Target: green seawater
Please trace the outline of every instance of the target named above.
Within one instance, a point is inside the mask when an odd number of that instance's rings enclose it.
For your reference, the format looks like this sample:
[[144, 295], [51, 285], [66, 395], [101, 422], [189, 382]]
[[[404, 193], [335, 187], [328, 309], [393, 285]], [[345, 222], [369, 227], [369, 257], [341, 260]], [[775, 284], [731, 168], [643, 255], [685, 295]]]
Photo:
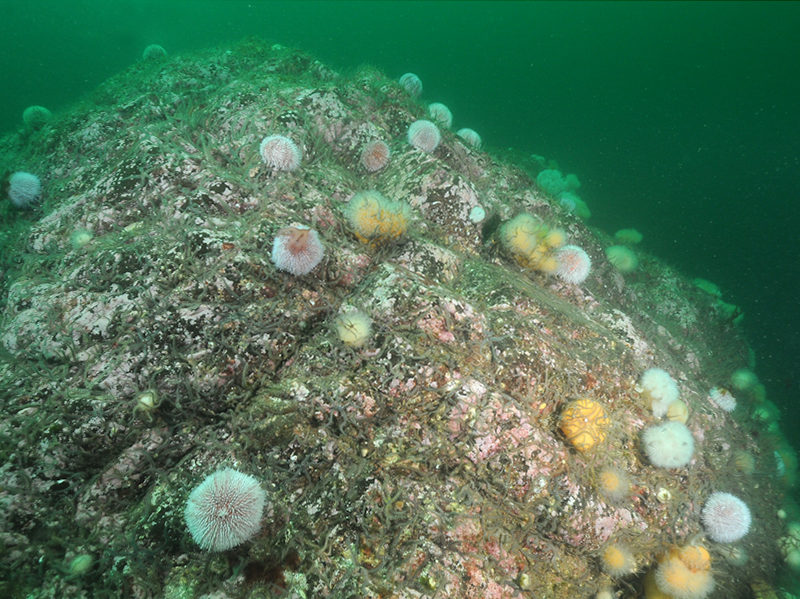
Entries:
[[[800, 419], [800, 223], [800, 2], [707, 2], [274, 2], [227, 0], [1, 0], [0, 53], [3, 92], [0, 96], [0, 132], [21, 128], [22, 110], [35, 103], [59, 112], [138, 59], [147, 44], [159, 43], [172, 55], [254, 35], [308, 51], [335, 68], [346, 71], [367, 62], [395, 77], [410, 70], [422, 77], [425, 101], [442, 101], [453, 111], [456, 126], [477, 129], [490, 150], [542, 155], [582, 179], [581, 194], [593, 210], [589, 225], [609, 231], [632, 227], [644, 233], [643, 247], [689, 275], [711, 280], [721, 288], [725, 301], [741, 307], [754, 355], [753, 367], [767, 388], [768, 397], [782, 408], [782, 430], [793, 431]], [[25, 166], [0, 164], [3, 174]], [[0, 225], [10, 226], [9, 210], [5, 210]]]

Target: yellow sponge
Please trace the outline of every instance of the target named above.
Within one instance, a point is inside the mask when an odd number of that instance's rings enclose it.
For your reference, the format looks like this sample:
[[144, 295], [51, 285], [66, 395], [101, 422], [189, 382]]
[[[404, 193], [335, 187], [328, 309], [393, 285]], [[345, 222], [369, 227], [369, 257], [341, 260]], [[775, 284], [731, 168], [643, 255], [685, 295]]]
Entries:
[[384, 245], [400, 238], [406, 233], [410, 218], [410, 208], [408, 204], [387, 199], [380, 192], [372, 190], [360, 192], [354, 195], [349, 202], [345, 214], [355, 235], [361, 242], [377, 246]]
[[500, 229], [499, 233], [502, 246], [521, 266], [547, 273], [553, 273], [558, 267], [558, 262], [554, 255], [553, 250], [563, 245], [566, 237], [564, 231], [557, 229], [550, 229], [539, 219], [529, 213], [521, 213], [503, 225]]

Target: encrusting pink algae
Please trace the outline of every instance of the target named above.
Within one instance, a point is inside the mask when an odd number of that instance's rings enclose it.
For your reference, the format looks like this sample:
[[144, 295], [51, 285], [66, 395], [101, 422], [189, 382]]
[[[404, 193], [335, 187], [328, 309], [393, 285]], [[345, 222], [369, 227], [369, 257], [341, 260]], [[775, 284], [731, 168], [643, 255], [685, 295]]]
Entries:
[[[750, 587], [775, 575], [781, 524], [775, 515], [795, 474], [790, 458], [777, 470], [774, 455], [785, 448], [778, 431], [748, 417], [758, 398], [737, 390], [738, 408], [729, 414], [707, 400], [709, 389], [726, 384], [732, 373], [748, 364], [748, 345], [740, 331], [693, 282], [637, 247], [639, 269], [624, 274], [604, 257], [613, 237], [584, 223], [536, 185], [537, 170], [523, 154], [500, 159], [442, 127], [439, 146], [422, 152], [407, 142], [409, 125], [427, 117], [426, 101], [412, 97], [396, 80], [366, 67], [345, 78], [302, 52], [247, 39], [239, 45], [136, 64], [39, 129], [1, 138], [0, 154], [10, 170], [28, 169], [41, 179], [44, 199], [7, 233], [16, 248], [3, 258], [0, 378], [2, 420], [0, 596], [9, 597], [137, 597], [582, 598], [612, 587], [620, 597], [642, 597], [646, 576], [671, 547], [702, 543], [710, 554], [718, 597], [749, 597]], [[228, 468], [256, 481], [265, 494], [262, 522], [227, 551], [206, 552], [195, 542], [183, 519], [188, 497], [210, 474]], [[689, 463], [679, 468], [655, 468], [641, 447], [642, 430], [659, 422], [636, 386], [648, 368], [662, 368], [677, 382], [695, 447]], [[576, 284], [509, 256], [500, 237], [501, 226], [522, 213], [561, 235], [545, 251], [566, 243], [586, 251], [592, 270]], [[733, 493], [750, 507], [753, 525], [736, 545], [748, 560], [726, 560], [731, 550], [707, 538], [700, 515], [713, 492]], [[280, 270], [270, 259], [273, 241], [289, 225], [315, 231], [325, 248], [312, 267]], [[375, 240], [352, 228], [347, 202], [372, 189], [404, 209], [368, 215], [377, 230], [398, 228], [379, 219], [402, 214], [402, 233]], [[580, 398], [603, 408], [602, 434], [578, 451], [559, 429], [564, 408]], [[285, 171], [264, 163], [258, 147], [270, 135], [290, 139], [303, 159]], [[336, 318], [358, 310], [367, 319], [358, 343], [343, 343]], [[623, 474], [630, 489], [609, 500], [600, 487], [600, 473], [611, 466]], [[600, 555], [612, 543], [631, 553], [624, 570], [604, 567]], [[363, 150], [376, 139], [386, 143], [381, 169], [363, 167]], [[737, 450], [753, 457], [754, 469], [737, 468]], [[70, 243], [75, 231], [90, 232], [83, 244]], [[158, 398], [141, 408], [143, 392]], [[543, 264], [533, 245], [528, 260]]]

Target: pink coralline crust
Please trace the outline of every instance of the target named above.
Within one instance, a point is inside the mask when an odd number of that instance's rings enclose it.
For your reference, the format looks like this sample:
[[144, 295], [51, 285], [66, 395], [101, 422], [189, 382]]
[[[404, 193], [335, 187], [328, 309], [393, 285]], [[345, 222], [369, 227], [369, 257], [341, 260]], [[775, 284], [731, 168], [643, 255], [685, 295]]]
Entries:
[[473, 306], [465, 302], [454, 300], [445, 300], [442, 304], [443, 308], [452, 318], [455, 322], [467, 325], [467, 329], [470, 340], [475, 341], [483, 339], [487, 328], [485, 316], [477, 312]]
[[[563, 444], [550, 435], [546, 434], [515, 406], [505, 402], [501, 397], [495, 396], [484, 402], [482, 408], [477, 406], [478, 396], [465, 395], [451, 411], [448, 426], [452, 440], [467, 432], [466, 457], [474, 463], [483, 463], [502, 456], [504, 463], [510, 462], [515, 464], [514, 493], [522, 497], [534, 480], [552, 475], [556, 471], [563, 469], [566, 453]], [[470, 419], [463, 424], [458, 420], [471, 415]]]
[[589, 549], [597, 549], [600, 545], [599, 539], [595, 535], [594, 529], [595, 521], [591, 514], [581, 511], [576, 510], [571, 514], [563, 527], [560, 531], [560, 537], [562, 541], [574, 547], [579, 547]]
[[417, 326], [422, 330], [428, 333], [444, 343], [451, 343], [455, 341], [455, 336], [447, 328], [447, 324], [443, 317], [433, 314], [428, 314], [417, 320]]
[[337, 253], [338, 262], [334, 265], [337, 278], [333, 278], [338, 284], [344, 287], [351, 287], [363, 278], [365, 272], [372, 262], [371, 258], [368, 254], [362, 253], [357, 253], [347, 248], [342, 248]]
[[398, 379], [394, 379], [390, 382], [388, 390], [388, 396], [395, 398], [402, 397], [404, 394], [409, 393], [415, 389], [417, 385], [417, 381], [413, 378], [409, 378], [405, 382]]
[[468, 456], [473, 462], [477, 463], [484, 462], [485, 460], [499, 452], [503, 447], [503, 443], [501, 439], [494, 435], [487, 435], [476, 438], [473, 450], [469, 452]]
[[[476, 342], [480, 342], [484, 340], [486, 325], [485, 317], [481, 314], [477, 313], [471, 305], [465, 302], [451, 299], [444, 300], [433, 306], [420, 297], [418, 310], [420, 315], [415, 323], [418, 328], [440, 342], [447, 344], [468, 340]], [[469, 347], [474, 348], [471, 344]]]
[[598, 509], [594, 525], [594, 532], [597, 542], [602, 543], [607, 541], [619, 530], [635, 525], [641, 530], [646, 530], [646, 525], [640, 518], [636, 517], [636, 519], [629, 509], [620, 508], [615, 510], [609, 515], [602, 515]]
[[466, 576], [465, 582], [466, 586], [463, 590], [463, 597], [466, 599], [509, 599], [522, 597], [519, 591], [505, 584], [501, 584], [489, 577], [484, 564], [483, 560], [476, 558], [464, 558], [463, 563]]
[[351, 398], [355, 403], [351, 406], [347, 410], [355, 412], [356, 418], [359, 419], [371, 418], [376, 414], [378, 406], [375, 400], [372, 396], [362, 392], [356, 392]]
[[477, 514], [470, 515], [459, 517], [449, 530], [445, 531], [446, 536], [450, 539], [458, 542], [462, 550], [467, 553], [478, 551], [478, 546], [481, 538], [482, 530]]
[[594, 531], [600, 541], [606, 542], [610, 538], [617, 529], [617, 522], [612, 516], [606, 516], [596, 519], [594, 527]]
[[467, 379], [459, 389], [456, 394], [458, 401], [455, 407], [451, 410], [447, 426], [450, 433], [450, 439], [453, 440], [466, 428], [472, 426], [473, 413], [479, 401], [485, 396], [487, 389], [483, 383], [474, 379]]
[[[474, 598], [490, 597], [505, 598], [516, 598], [521, 597], [518, 590], [499, 581], [516, 579], [521, 569], [520, 557], [507, 551], [498, 539], [487, 534], [480, 524], [479, 514], [469, 514], [458, 518], [453, 526], [444, 533], [458, 551], [447, 555], [441, 562], [449, 573], [462, 572], [461, 587], [457, 586], [458, 577], [449, 581], [453, 596], [459, 592], [464, 594], [459, 596]], [[483, 556], [491, 556], [493, 565], [491, 577], [485, 568]]]
[[518, 574], [520, 570], [520, 563], [522, 560], [518, 554], [507, 551], [498, 538], [489, 538], [484, 542], [483, 549], [484, 554], [492, 557], [498, 569], [508, 578], [515, 578]]

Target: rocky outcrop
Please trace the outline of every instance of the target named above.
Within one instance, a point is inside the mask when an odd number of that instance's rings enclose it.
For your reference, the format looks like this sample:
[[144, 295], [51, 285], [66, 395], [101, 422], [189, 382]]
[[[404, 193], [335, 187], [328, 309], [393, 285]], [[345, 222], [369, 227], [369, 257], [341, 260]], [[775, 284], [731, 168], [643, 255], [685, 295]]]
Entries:
[[[747, 362], [747, 345], [736, 327], [718, 315], [709, 296], [655, 258], [640, 252], [640, 269], [623, 276], [604, 259], [609, 237], [587, 226], [535, 186], [535, 174], [471, 148], [450, 130], [430, 155], [408, 144], [405, 130], [427, 111], [395, 82], [371, 68], [344, 77], [300, 52], [251, 40], [234, 47], [134, 65], [37, 131], [8, 135], [0, 144], [4, 166], [34, 172], [43, 180], [44, 201], [36, 210], [18, 215], [3, 265], [1, 399], [3, 596], [72, 597], [587, 597], [608, 586], [636, 597], [643, 575], [669, 546], [699, 539], [709, 547], [719, 588], [729, 597], [773, 572], [782, 484], [775, 472], [774, 441], [747, 418], [751, 398], [740, 396], [738, 410], [729, 415], [707, 400], [707, 392]], [[268, 495], [261, 533], [228, 553], [206, 554], [185, 529], [183, 510], [189, 493], [209, 473], [227, 466], [258, 478]], [[664, 368], [677, 381], [697, 448], [689, 466], [669, 471], [650, 466], [640, 446], [641, 430], [656, 419], [636, 390], [637, 377], [649, 367]], [[519, 266], [499, 247], [498, 226], [520, 212], [531, 213], [586, 250], [594, 264], [581, 287]], [[370, 188], [412, 207], [406, 236], [385, 245], [361, 243], [343, 215], [350, 196]], [[700, 511], [707, 496], [717, 490], [734, 493], [750, 505], [755, 525], [740, 545], [751, 557], [744, 565], [726, 562], [725, 549], [703, 539]], [[294, 224], [315, 228], [326, 248], [324, 260], [308, 275], [296, 277], [275, 268], [269, 256], [276, 231]], [[583, 454], [568, 444], [558, 427], [563, 406], [578, 397], [598, 401], [611, 421], [604, 440]], [[302, 164], [292, 172], [273, 171], [259, 157], [259, 142], [272, 133], [287, 136], [302, 149]], [[333, 325], [336, 316], [354, 307], [372, 318], [372, 335], [359, 349], [342, 344]], [[637, 573], [613, 581], [601, 566], [600, 550], [610, 541], [624, 543], [635, 556]], [[629, 494], [614, 504], [597, 492], [597, 473], [608, 464], [625, 471], [633, 483]], [[386, 168], [369, 173], [358, 159], [363, 145], [378, 137], [392, 152]], [[747, 451], [755, 460], [755, 474], [738, 470], [733, 450]]]

